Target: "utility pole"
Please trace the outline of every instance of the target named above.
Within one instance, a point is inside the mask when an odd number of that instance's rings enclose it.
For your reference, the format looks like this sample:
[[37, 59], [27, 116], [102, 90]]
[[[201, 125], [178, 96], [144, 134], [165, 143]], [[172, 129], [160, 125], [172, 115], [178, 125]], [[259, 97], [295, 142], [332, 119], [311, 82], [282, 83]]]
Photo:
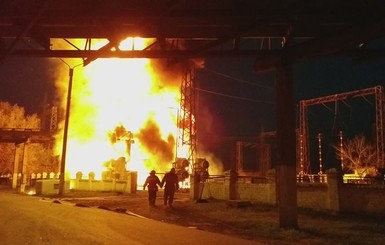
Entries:
[[290, 62], [283, 58], [276, 66], [276, 81], [277, 128], [278, 162], [276, 168], [276, 175], [279, 216], [279, 228], [298, 229], [297, 187], [296, 168], [296, 149], [295, 118], [293, 91], [292, 70]]
[[72, 91], [73, 73], [73, 68], [69, 68], [69, 81], [67, 95], [66, 109], [65, 118], [64, 133], [63, 138], [62, 153], [61, 157], [60, 170], [59, 195], [63, 195], [65, 191], [65, 169], [66, 161], [67, 141], [68, 136], [69, 118], [70, 114], [71, 96]]

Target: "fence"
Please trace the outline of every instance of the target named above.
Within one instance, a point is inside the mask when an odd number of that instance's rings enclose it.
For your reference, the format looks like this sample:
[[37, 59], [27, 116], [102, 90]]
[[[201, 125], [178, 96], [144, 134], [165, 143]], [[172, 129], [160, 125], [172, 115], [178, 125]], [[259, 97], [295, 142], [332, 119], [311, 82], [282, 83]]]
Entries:
[[[83, 178], [83, 173], [78, 172], [75, 179], [66, 179], [66, 191], [70, 190], [91, 191], [106, 191], [127, 192], [132, 193], [136, 191], [137, 187], [137, 172], [127, 171], [124, 175], [117, 178], [108, 178], [96, 181], [95, 176], [92, 172], [88, 174], [88, 178]], [[0, 184], [9, 187], [16, 186], [21, 189], [22, 192], [29, 192], [39, 194], [58, 194], [60, 173], [48, 173], [45, 172], [41, 173], [34, 173], [23, 176], [21, 173], [13, 175], [9, 173], [0, 174]], [[14, 175], [17, 179], [16, 185], [14, 182]]]
[[[359, 212], [385, 215], [385, 186], [384, 179], [364, 178], [359, 182], [354, 182], [344, 183], [342, 177], [333, 169], [322, 175], [297, 176], [297, 203], [298, 207], [309, 208], [317, 210], [329, 210], [337, 212]], [[237, 176], [236, 173], [230, 171], [223, 175], [210, 178], [203, 183], [199, 183], [200, 198], [205, 199], [212, 198], [222, 200], [245, 200], [257, 203], [264, 203], [273, 205], [277, 205], [275, 170], [270, 170], [266, 178], [253, 178], [245, 176]], [[195, 189], [192, 184], [192, 188]]]
[[[317, 175], [309, 176], [297, 176], [297, 203], [298, 207], [309, 208], [317, 210], [329, 210], [337, 212], [359, 212], [385, 215], [385, 186], [384, 177], [380, 178], [366, 177], [347, 181], [334, 170], [330, 170], [322, 176]], [[211, 198], [223, 200], [247, 200], [253, 202], [277, 205], [275, 170], [270, 170], [266, 177], [259, 177], [237, 176], [236, 173], [230, 171], [222, 175], [211, 176], [204, 182], [198, 184], [196, 189], [194, 180], [191, 181], [190, 194], [193, 198], [198, 196], [202, 199], [206, 199]], [[68, 189], [91, 191], [114, 191], [135, 193], [137, 186], [137, 172], [127, 172], [126, 177], [122, 180], [115, 179], [101, 180], [94, 180], [92, 173], [87, 179], [83, 179], [82, 175], [78, 173], [77, 178], [66, 181], [68, 184]], [[57, 193], [57, 189], [59, 174], [51, 173], [38, 173], [27, 176], [15, 175], [19, 184], [24, 177], [27, 186], [32, 187], [39, 186], [41, 192]], [[12, 186], [13, 179], [13, 175], [9, 173], [2, 173], [0, 176], [0, 184]]]

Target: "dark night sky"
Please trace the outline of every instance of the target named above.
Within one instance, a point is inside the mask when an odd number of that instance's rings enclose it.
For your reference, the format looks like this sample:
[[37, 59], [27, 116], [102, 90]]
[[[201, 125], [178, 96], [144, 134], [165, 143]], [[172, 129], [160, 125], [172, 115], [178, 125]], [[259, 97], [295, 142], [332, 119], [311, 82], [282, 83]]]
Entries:
[[[204, 91], [200, 92], [200, 104], [210, 109], [203, 110], [203, 116], [198, 117], [198, 120], [209, 120], [211, 127], [206, 126], [198, 130], [198, 135], [206, 140], [211, 142], [209, 150], [218, 152], [217, 155], [226, 154], [226, 148], [223, 153], [217, 145], [222, 137], [235, 136], [257, 136], [261, 130], [270, 131], [275, 131], [275, 73], [257, 74], [253, 72], [253, 59], [234, 59], [230, 60], [206, 60], [206, 70], [199, 71], [198, 76], [199, 83], [202, 90], [214, 91], [220, 94], [209, 93]], [[385, 59], [369, 60], [358, 62], [348, 57], [329, 57], [293, 64], [294, 95], [297, 107], [300, 100], [303, 100], [369, 88], [379, 85], [385, 86]], [[324, 136], [323, 143], [323, 157], [326, 163], [324, 168], [333, 167], [336, 161], [335, 152], [329, 144], [335, 144], [339, 130], [343, 130], [347, 137], [351, 138], [355, 135], [362, 133], [369, 137], [373, 134], [375, 115], [373, 95], [371, 98], [351, 100], [339, 103], [338, 114], [334, 109], [334, 103], [325, 105], [309, 107], [309, 140], [312, 163], [318, 166], [318, 152], [316, 135], [321, 132]], [[255, 101], [244, 100], [240, 98], [248, 98]]]
[[[275, 129], [274, 121], [275, 115], [275, 73], [255, 74], [252, 67], [253, 59], [234, 59], [232, 60], [206, 60], [206, 69], [198, 72], [198, 79], [201, 90], [200, 95], [200, 103], [210, 107], [213, 116], [219, 118], [219, 122], [232, 122], [225, 124], [220, 124], [215, 129], [226, 135], [241, 135], [245, 133], [255, 135], [263, 127], [266, 131]], [[301, 100], [319, 97], [373, 87], [377, 85], [385, 85], [385, 59], [354, 64], [350, 58], [318, 59], [293, 65], [294, 93], [296, 104]], [[216, 91], [219, 95], [205, 91]], [[250, 123], [250, 119], [257, 119]]]
[[54, 86], [53, 86], [55, 70], [52, 62], [45, 58], [31, 58], [27, 59], [25, 58], [9, 57], [2, 63], [0, 63], [0, 84], [1, 88], [0, 93], [0, 100], [21, 106], [25, 108], [27, 114], [40, 113], [44, 102], [44, 96], [46, 95], [52, 100]]

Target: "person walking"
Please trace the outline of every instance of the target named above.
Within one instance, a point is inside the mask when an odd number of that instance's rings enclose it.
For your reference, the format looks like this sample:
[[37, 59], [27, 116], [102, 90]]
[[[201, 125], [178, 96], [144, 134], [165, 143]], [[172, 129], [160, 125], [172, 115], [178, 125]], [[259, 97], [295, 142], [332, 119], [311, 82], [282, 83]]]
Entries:
[[160, 185], [162, 189], [164, 185], [164, 204], [165, 206], [169, 205], [171, 208], [173, 203], [175, 191], [179, 190], [179, 180], [177, 175], [175, 172], [175, 168], [171, 168], [170, 172], [166, 173], [162, 179], [161, 183]]
[[158, 190], [158, 186], [161, 186], [161, 184], [160, 180], [156, 174], [155, 170], [153, 170], [149, 173], [151, 174], [147, 177], [145, 182], [143, 186], [143, 190], [145, 190], [147, 186], [148, 190], [148, 197], [149, 205], [151, 206], [155, 206], [157, 195]]

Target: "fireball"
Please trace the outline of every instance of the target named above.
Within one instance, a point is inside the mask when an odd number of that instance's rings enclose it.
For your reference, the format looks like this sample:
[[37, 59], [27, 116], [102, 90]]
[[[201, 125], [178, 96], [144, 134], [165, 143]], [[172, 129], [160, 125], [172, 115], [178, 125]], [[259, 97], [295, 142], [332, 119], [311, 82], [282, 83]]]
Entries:
[[[110, 58], [108, 59], [97, 59], [86, 66], [76, 66], [74, 70], [67, 144], [66, 163], [66, 174], [73, 178], [80, 170], [86, 177], [90, 172], [94, 173], [96, 179], [102, 178], [103, 173], [111, 168], [138, 171], [138, 182], [142, 183], [147, 176], [149, 171], [165, 172], [169, 170], [177, 156], [177, 148], [178, 136], [177, 119], [180, 108], [179, 107], [181, 73], [168, 68], [148, 59], [128, 59]], [[63, 109], [65, 108], [65, 96], [67, 92], [68, 73], [58, 74], [57, 82]], [[121, 43], [120, 49], [130, 48], [143, 49], [146, 44], [146, 40], [135, 38], [130, 38]], [[61, 154], [63, 133], [59, 132], [56, 137], [58, 155]], [[100, 47], [105, 43], [101, 42]]]

